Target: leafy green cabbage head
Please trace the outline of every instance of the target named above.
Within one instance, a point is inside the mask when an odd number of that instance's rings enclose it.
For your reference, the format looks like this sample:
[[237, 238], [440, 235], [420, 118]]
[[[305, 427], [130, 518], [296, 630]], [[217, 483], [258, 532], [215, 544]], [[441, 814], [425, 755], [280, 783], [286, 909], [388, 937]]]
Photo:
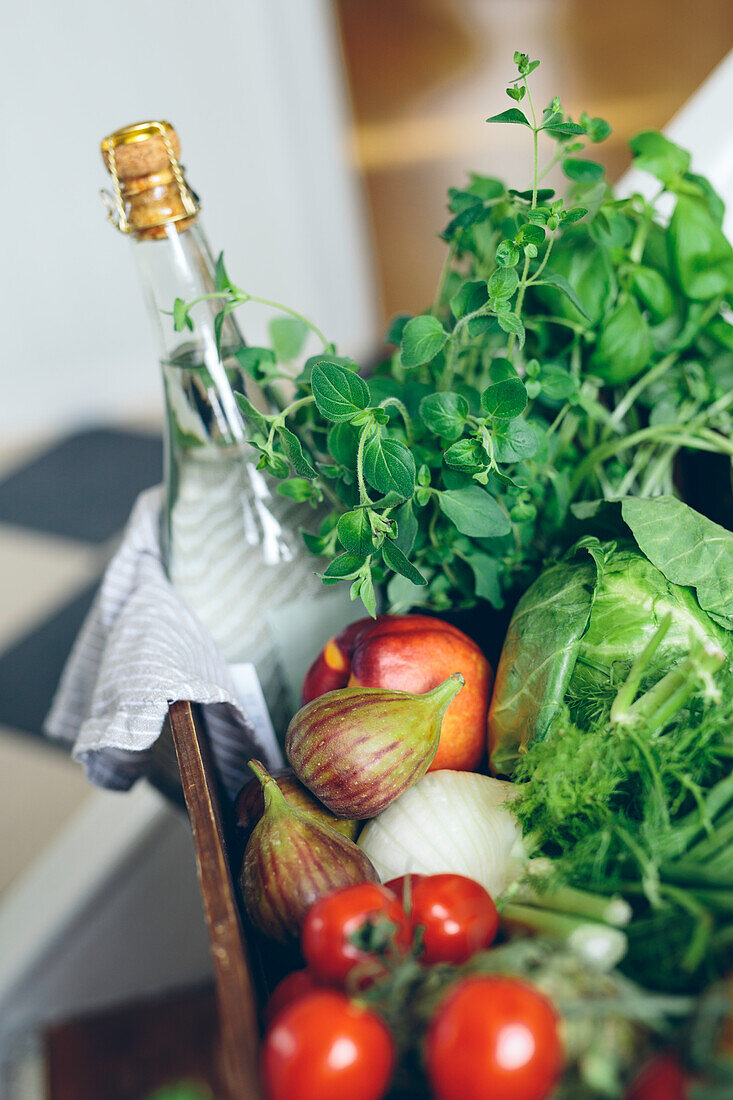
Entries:
[[519, 602], [509, 628], [499, 664], [489, 716], [489, 739], [492, 769], [508, 775], [522, 752], [533, 739], [544, 737], [559, 709], [566, 704], [581, 727], [606, 710], [636, 659], [668, 614], [672, 622], [650, 665], [642, 689], [654, 683], [689, 653], [694, 640], [731, 652], [731, 633], [701, 607], [692, 588], [673, 583], [631, 542], [601, 542], [593, 537], [582, 539], [564, 559], [543, 572]]

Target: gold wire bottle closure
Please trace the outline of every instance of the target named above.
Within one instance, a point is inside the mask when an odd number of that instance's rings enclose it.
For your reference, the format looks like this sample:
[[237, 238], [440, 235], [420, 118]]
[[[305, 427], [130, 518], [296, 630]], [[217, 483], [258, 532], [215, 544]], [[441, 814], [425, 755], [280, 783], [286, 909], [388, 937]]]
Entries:
[[143, 238], [157, 238], [166, 236], [166, 226], [175, 225], [179, 233], [192, 223], [200, 209], [198, 199], [185, 180], [179, 160], [180, 142], [175, 129], [167, 121], [146, 121], [121, 128], [104, 138], [101, 144], [102, 156], [112, 179], [114, 193], [101, 192], [108, 209], [108, 220], [123, 233]]

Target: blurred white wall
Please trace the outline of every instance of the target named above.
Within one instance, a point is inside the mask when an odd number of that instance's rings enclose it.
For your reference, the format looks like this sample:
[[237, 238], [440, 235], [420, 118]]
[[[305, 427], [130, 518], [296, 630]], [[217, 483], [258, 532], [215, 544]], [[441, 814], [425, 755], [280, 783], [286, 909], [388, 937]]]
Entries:
[[[329, 0], [211, 0], [208, 4], [171, 0], [130, 0], [122, 5], [90, 0], [37, 0], [32, 5], [5, 4], [0, 18], [4, 50], [0, 74], [2, 253], [0, 272], [1, 373], [0, 438], [6, 443], [96, 420], [154, 414], [160, 406], [157, 354], [140, 293], [129, 242], [108, 225], [98, 192], [108, 181], [99, 153], [99, 140], [114, 128], [148, 117], [169, 118], [178, 129], [190, 182], [203, 199], [205, 224], [214, 252], [224, 247], [231, 276], [252, 292], [288, 303], [310, 316], [350, 354], [364, 354], [378, 334], [373, 282], [358, 187], [348, 163], [346, 96]], [[261, 317], [251, 328], [247, 315], [241, 315], [243, 330], [255, 342], [263, 337]]]

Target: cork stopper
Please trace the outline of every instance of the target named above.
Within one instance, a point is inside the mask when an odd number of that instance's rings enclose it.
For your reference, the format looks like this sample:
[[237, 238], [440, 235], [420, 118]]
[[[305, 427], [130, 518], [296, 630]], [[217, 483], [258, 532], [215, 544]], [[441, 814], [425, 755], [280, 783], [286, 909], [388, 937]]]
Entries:
[[149, 121], [130, 125], [117, 130], [102, 140], [101, 147], [102, 157], [113, 182], [114, 195], [103, 195], [108, 203], [109, 219], [121, 232], [130, 233], [139, 238], [159, 238], [167, 236], [171, 225], [180, 233], [192, 224], [199, 210], [198, 202], [185, 180], [179, 160], [181, 143], [172, 125], [165, 121]]

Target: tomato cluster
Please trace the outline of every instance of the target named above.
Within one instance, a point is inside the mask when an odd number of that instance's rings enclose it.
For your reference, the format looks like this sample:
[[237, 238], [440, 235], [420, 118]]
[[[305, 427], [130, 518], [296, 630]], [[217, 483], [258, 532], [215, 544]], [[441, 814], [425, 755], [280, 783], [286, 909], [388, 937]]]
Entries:
[[[454, 873], [430, 876], [410, 875], [381, 886], [365, 883], [339, 890], [316, 903], [307, 915], [300, 942], [308, 968], [289, 975], [274, 991], [265, 1012], [268, 1025], [262, 1056], [263, 1081], [268, 1100], [379, 1100], [390, 1086], [397, 1055], [394, 1037], [380, 1015], [343, 990], [363, 989], [412, 952], [424, 967], [439, 963], [461, 964], [493, 942], [498, 929], [498, 913], [490, 896], [478, 883]], [[542, 1100], [549, 1095], [561, 1073], [562, 1055], [556, 1014], [550, 1002], [532, 986], [515, 978], [492, 976], [457, 979], [439, 1002], [425, 1034], [423, 1060], [433, 1099], [441, 1100]]]

